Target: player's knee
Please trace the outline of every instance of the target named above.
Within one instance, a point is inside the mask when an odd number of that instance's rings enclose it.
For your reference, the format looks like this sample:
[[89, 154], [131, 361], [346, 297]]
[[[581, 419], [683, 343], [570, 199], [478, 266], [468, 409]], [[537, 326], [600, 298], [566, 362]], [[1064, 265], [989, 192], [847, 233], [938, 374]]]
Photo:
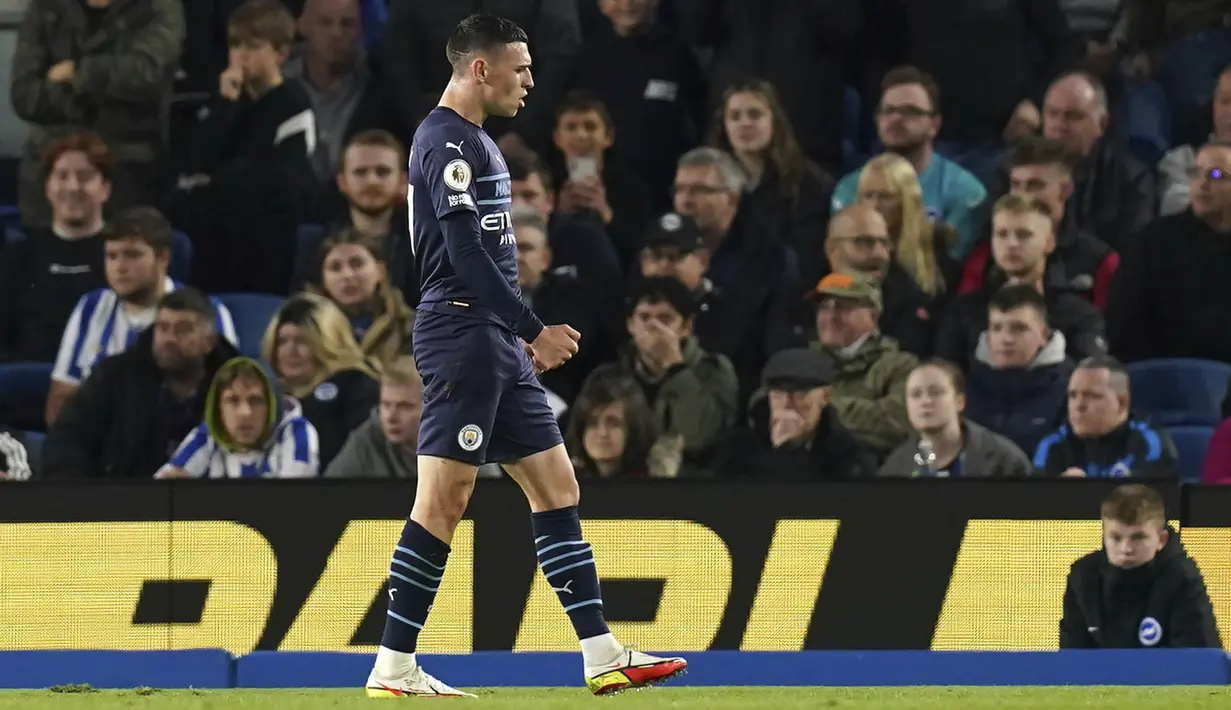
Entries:
[[430, 506], [438, 518], [447, 523], [452, 528], [460, 521], [466, 509], [474, 488], [474, 479], [469, 480], [452, 480], [433, 487]]

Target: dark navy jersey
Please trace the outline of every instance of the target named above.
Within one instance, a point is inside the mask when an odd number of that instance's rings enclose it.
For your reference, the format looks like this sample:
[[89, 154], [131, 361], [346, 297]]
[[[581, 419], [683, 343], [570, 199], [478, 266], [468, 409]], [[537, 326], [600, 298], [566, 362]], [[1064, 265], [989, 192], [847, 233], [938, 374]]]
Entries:
[[[511, 179], [499, 149], [483, 129], [448, 108], [438, 107], [428, 114], [415, 132], [410, 151], [408, 201], [412, 250], [420, 278], [421, 294], [419, 309], [481, 317], [517, 330], [516, 319], [508, 317], [512, 308], [521, 307], [514, 233], [511, 216]], [[483, 258], [476, 252], [480, 243], [506, 283], [463, 281], [455, 258]], [[465, 213], [463, 243], [448, 244], [442, 222], [454, 213]], [[450, 217], [450, 227], [459, 224], [458, 218]]]

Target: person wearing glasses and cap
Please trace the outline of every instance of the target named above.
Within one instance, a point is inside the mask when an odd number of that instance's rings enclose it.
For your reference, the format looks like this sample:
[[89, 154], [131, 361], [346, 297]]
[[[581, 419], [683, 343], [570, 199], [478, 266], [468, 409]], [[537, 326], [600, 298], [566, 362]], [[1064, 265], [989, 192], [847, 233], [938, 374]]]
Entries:
[[872, 475], [876, 469], [876, 460], [839, 421], [832, 403], [836, 373], [831, 358], [814, 348], [792, 348], [775, 353], [768, 362], [761, 376], [762, 387], [754, 394], [750, 407], [750, 429], [741, 429], [739, 435], [730, 437], [716, 465], [719, 475], [805, 480], [851, 478]]

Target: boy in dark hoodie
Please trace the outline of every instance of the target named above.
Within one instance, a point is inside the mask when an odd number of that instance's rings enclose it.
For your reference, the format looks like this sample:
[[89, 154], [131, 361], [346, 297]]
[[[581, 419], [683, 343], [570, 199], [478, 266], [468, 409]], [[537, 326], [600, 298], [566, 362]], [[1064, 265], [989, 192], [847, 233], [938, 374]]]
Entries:
[[401, 356], [382, 373], [380, 393], [380, 404], [367, 421], [352, 432], [339, 453], [327, 466], [324, 475], [330, 478], [417, 478], [417, 446], [419, 425], [422, 413], [423, 383], [411, 356]]
[[1183, 548], [1177, 532], [1167, 525], [1163, 499], [1157, 491], [1137, 483], [1117, 487], [1101, 505], [1104, 547], [1077, 560], [1071, 568], [1064, 597], [1059, 633], [1059, 648], [1223, 648], [1213, 609], [1199, 569]]
[[320, 467], [317, 435], [311, 424], [302, 416], [297, 401], [283, 395], [275, 377], [259, 361], [238, 356], [224, 364], [213, 380], [206, 400], [204, 421], [192, 431], [164, 466], [155, 474], [155, 478], [291, 478], [316, 476]]

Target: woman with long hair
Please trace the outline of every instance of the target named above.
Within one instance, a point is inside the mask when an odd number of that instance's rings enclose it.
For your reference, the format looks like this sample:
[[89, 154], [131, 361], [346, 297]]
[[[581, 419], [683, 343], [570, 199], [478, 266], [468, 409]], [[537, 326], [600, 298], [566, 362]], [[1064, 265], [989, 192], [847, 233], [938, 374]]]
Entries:
[[380, 365], [364, 355], [354, 337], [351, 324], [345, 315], [330, 299], [317, 294], [303, 293], [289, 298], [274, 316], [263, 337], [261, 351], [262, 357], [270, 366], [286, 391], [300, 402], [304, 415], [319, 434], [320, 466], [322, 471], [340, 450], [350, 432], [362, 424], [379, 402], [379, 381]]
[[673, 477], [678, 474], [683, 447], [674, 450], [667, 436], [660, 440], [653, 412], [639, 384], [613, 363], [597, 368], [586, 381], [569, 415], [565, 443], [579, 477], [601, 478], [639, 476]]
[[933, 222], [923, 203], [922, 190], [913, 166], [904, 158], [895, 154], [885, 153], [870, 159], [863, 168], [858, 185], [858, 201], [871, 205], [884, 218], [892, 241], [895, 262], [902, 267], [922, 292], [933, 298], [940, 296], [956, 284], [961, 267], [949, 258], [949, 252], [956, 240], [956, 232], [946, 224]]
[[345, 228], [326, 236], [320, 247], [316, 282], [309, 286], [309, 291], [329, 297], [348, 317], [354, 337], [364, 354], [384, 366], [391, 364], [408, 349], [415, 313], [405, 302], [403, 293], [389, 284], [387, 269], [378, 239], [352, 228]]
[[709, 145], [732, 153], [747, 175], [750, 187], [741, 209], [755, 213], [789, 245], [795, 249], [801, 261], [801, 274], [807, 282], [814, 282], [827, 270], [823, 248], [834, 181], [832, 177], [806, 157], [796, 137], [795, 132], [773, 86], [765, 80], [750, 80], [731, 85], [724, 94], [721, 106], [715, 113], [708, 140]]

